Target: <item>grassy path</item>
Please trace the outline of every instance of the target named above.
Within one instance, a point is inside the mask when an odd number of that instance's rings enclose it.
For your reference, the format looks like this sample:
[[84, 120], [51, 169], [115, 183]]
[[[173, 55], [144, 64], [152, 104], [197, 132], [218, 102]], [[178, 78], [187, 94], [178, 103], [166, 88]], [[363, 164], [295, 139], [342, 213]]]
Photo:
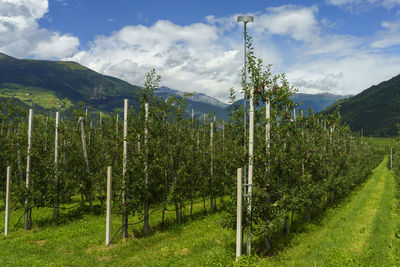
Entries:
[[372, 172], [371, 178], [336, 208], [328, 210], [326, 215], [321, 221], [310, 224], [306, 227], [306, 231], [294, 237], [288, 249], [284, 251], [279, 255], [261, 260], [257, 265], [264, 266], [400, 266], [400, 240], [398, 235], [400, 222], [398, 203], [396, 196], [396, 186], [393, 173], [386, 168], [387, 158]]

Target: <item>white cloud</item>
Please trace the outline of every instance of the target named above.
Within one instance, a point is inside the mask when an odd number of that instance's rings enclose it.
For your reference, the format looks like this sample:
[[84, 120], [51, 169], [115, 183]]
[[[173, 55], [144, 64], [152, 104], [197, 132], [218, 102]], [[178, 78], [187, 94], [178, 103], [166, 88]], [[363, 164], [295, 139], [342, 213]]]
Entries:
[[371, 47], [374, 48], [385, 48], [400, 44], [400, 21], [392, 22], [385, 21], [381, 23], [383, 30], [379, 31], [376, 35], [376, 39], [372, 42]]
[[[207, 16], [204, 23], [199, 23], [183, 26], [176, 25], [169, 21], [161, 20], [150, 26], [126, 26], [108, 36], [100, 36], [91, 42], [88, 49], [74, 54], [69, 60], [74, 60], [101, 73], [118, 77], [134, 84], [142, 85], [146, 72], [155, 67], [162, 76], [162, 84], [180, 90], [201, 92], [226, 101], [228, 97], [228, 88], [233, 87], [240, 91], [240, 70], [243, 64], [243, 25], [236, 22], [236, 14], [226, 17]], [[369, 38], [363, 38], [330, 32], [335, 21], [329, 21], [325, 18], [318, 19], [318, 8], [314, 6], [308, 7], [287, 5], [279, 7], [271, 8], [252, 14], [256, 22], [248, 24], [248, 32], [253, 36], [256, 56], [261, 57], [265, 64], [274, 63], [273, 72], [285, 72], [290, 80], [303, 92], [327, 92], [345, 94], [354, 94], [374, 84], [394, 76], [400, 67], [400, 58], [387, 55], [377, 47], [378, 38], [374, 35]], [[382, 25], [386, 31], [397, 32], [399, 26], [386, 23]], [[358, 1], [340, 1], [345, 3]]]
[[387, 9], [391, 9], [395, 7], [400, 4], [400, 0], [326, 0], [327, 5], [328, 4], [342, 7], [352, 11], [361, 12], [359, 11], [369, 10], [374, 7], [379, 6], [383, 7]]
[[321, 92], [328, 92], [338, 94], [355, 94], [374, 85], [391, 78], [399, 74], [400, 57], [396, 57], [384, 55], [363, 53], [359, 53], [340, 59], [336, 58], [320, 59], [313, 62], [304, 62], [293, 65], [288, 70], [288, 77], [301, 91], [314, 93]]
[[[212, 16], [207, 16], [204, 23], [196, 23], [184, 26], [180, 26], [165, 20], [161, 20], [150, 26], [137, 25], [137, 26], [128, 25], [108, 36], [99, 36], [92, 42], [87, 50], [78, 52], [68, 59], [77, 61], [99, 72], [121, 78], [133, 84], [142, 84], [147, 71], [154, 67], [162, 76], [162, 84], [175, 89], [202, 92], [226, 101], [228, 97], [228, 89], [233, 86], [240, 92], [241, 68], [243, 64], [243, 25], [236, 22], [236, 14], [226, 17], [219, 18]], [[256, 44], [256, 55], [262, 57], [266, 64], [271, 63], [281, 64], [280, 49], [266, 41], [274, 36], [291, 38], [297, 41], [308, 42], [319, 33], [319, 27], [315, 15], [319, 10], [315, 7], [306, 8], [289, 5], [276, 8], [271, 8], [259, 13], [255, 14], [255, 23], [249, 24], [249, 31], [254, 36], [255, 42], [262, 42], [262, 46]]]
[[315, 13], [319, 10], [315, 7], [299, 7], [290, 5], [280, 7], [268, 8], [266, 13], [260, 14], [256, 18], [254, 25], [249, 25], [250, 29], [254, 28], [255, 32], [260, 35], [267, 33], [280, 35], [289, 36], [295, 40], [300, 41], [307, 41], [319, 31], [318, 23], [315, 17]]
[[48, 0], [0, 0], [0, 51], [18, 57], [26, 57], [30, 56], [44, 58], [58, 58], [68, 56], [75, 52], [79, 45], [79, 39], [70, 35], [63, 35], [57, 32], [53, 32], [39, 27], [37, 21], [43, 17], [49, 10]]
[[339, 6], [347, 5], [352, 4], [358, 4], [364, 2], [361, 0], [327, 0], [326, 2], [329, 4]]
[[140, 25], [136, 26], [126, 26], [109, 36], [99, 36], [91, 43], [89, 49], [78, 53], [68, 59], [77, 61], [99, 72], [118, 77], [138, 85], [142, 84], [147, 71], [154, 67], [162, 76], [162, 84], [177, 89], [191, 91], [204, 92], [222, 99], [227, 98], [227, 91], [233, 84], [240, 85], [240, 69], [241, 65], [237, 50], [222, 45], [220, 40], [225, 38], [218, 35], [218, 29], [213, 25], [201, 23], [197, 23], [185, 26], [180, 26], [166, 20], [162, 20], [149, 27]]
[[[97, 36], [88, 44], [86, 50], [78, 50], [80, 40], [72, 35], [52, 31], [39, 27], [37, 21], [45, 16], [49, 9], [48, 2], [44, 0], [28, 0], [22, 1], [0, 0], [0, 51], [17, 57], [60, 58], [76, 61], [101, 73], [117, 77], [137, 85], [142, 85], [146, 74], [153, 66], [162, 76], [162, 84], [178, 90], [202, 92], [224, 101], [228, 101], [228, 89], [233, 86], [240, 92], [241, 68], [243, 64], [243, 24], [236, 22], [236, 14], [225, 17], [207, 16], [202, 23], [197, 23], [181, 26], [166, 20], [161, 20], [149, 26], [137, 25], [127, 25], [109, 35]], [[382, 21], [382, 29], [363, 38], [339, 33], [339, 29], [332, 30], [336, 23], [335, 19], [319, 17], [319, 9], [315, 6], [308, 7], [289, 5], [265, 9], [252, 14], [256, 22], [248, 24], [248, 31], [253, 37], [256, 56], [261, 57], [265, 64], [273, 63], [273, 72], [285, 72], [290, 81], [303, 92], [328, 92], [342, 94], [353, 94], [398, 74], [400, 67], [400, 56], [387, 54], [386, 48], [400, 43], [400, 21]], [[388, 6], [396, 4], [400, 1], [352, 0], [329, 0], [329, 4], [341, 6], [363, 4]]]
[[58, 33], [52, 33], [51, 35], [37, 42], [36, 47], [30, 52], [34, 55], [40, 58], [59, 58], [69, 56], [74, 51], [75, 51], [77, 46], [79, 46], [79, 41], [77, 38], [67, 34], [65, 35], [61, 35]]

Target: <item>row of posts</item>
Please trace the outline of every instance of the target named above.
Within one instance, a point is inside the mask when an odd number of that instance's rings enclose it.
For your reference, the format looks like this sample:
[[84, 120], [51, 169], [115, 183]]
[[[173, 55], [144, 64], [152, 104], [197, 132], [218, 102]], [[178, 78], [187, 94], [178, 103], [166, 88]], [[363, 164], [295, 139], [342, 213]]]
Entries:
[[[128, 214], [126, 204], [126, 196], [125, 192], [126, 182], [125, 180], [127, 163], [127, 130], [128, 108], [128, 99], [124, 99], [123, 148], [123, 176], [122, 185], [123, 183], [122, 198], [123, 213], [122, 220], [122, 239], [127, 238], [127, 234]], [[27, 164], [26, 171], [26, 187], [28, 190], [29, 186], [31, 173], [31, 158], [32, 134], [33, 114], [33, 110], [29, 109], [28, 130]], [[106, 239], [106, 244], [110, 244], [110, 224], [111, 204], [111, 165], [107, 169], [107, 216]], [[88, 175], [90, 172], [86, 141], [84, 117], [79, 117], [78, 124], [80, 124], [83, 154], [85, 165], [85, 170]], [[30, 203], [28, 203], [28, 197], [27, 195], [25, 201], [24, 228], [27, 230], [31, 229], [32, 224]], [[57, 170], [58, 167], [58, 136], [59, 112], [56, 112], [55, 139], [55, 154], [54, 159], [55, 169]], [[8, 232], [9, 188], [9, 183], [10, 166], [7, 169], [7, 182], [6, 205], [6, 225], [5, 236]], [[148, 128], [147, 130], [148, 110], [149, 108], [148, 103], [145, 103], [145, 145], [147, 145], [147, 140]], [[145, 209], [145, 231], [148, 232], [148, 204], [146, 198]], [[53, 207], [53, 216], [56, 221], [58, 216], [58, 195]], [[211, 122], [211, 133], [210, 146], [213, 147], [213, 122]], [[148, 180], [148, 167], [146, 163], [145, 169], [146, 175], [146, 190], [147, 192]], [[54, 180], [58, 191], [58, 179], [57, 172], [56, 170]], [[92, 206], [92, 199], [90, 195], [89, 199], [91, 208]], [[100, 112], [100, 124], [102, 114]], [[192, 121], [193, 119], [193, 109], [192, 111]], [[211, 165], [211, 174], [213, 168]], [[87, 116], [87, 109], [86, 111], [86, 118]]]
[[[110, 240], [111, 226], [111, 205], [112, 183], [112, 167], [108, 165], [107, 170], [107, 191], [106, 212], [106, 245], [108, 246], [110, 244], [111, 238]], [[4, 235], [7, 236], [9, 231], [9, 213], [10, 209], [9, 205], [10, 197], [10, 189], [11, 171], [11, 167], [9, 166], [7, 167], [6, 188], [5, 209], [5, 226]]]

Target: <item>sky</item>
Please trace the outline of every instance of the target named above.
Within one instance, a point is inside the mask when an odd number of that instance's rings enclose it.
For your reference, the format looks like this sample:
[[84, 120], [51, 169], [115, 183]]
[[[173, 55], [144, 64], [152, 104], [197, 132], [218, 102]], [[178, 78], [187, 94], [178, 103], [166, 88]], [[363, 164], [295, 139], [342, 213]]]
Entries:
[[119, 0], [0, 0], [0, 52], [19, 58], [62, 60], [73, 60], [100, 73], [120, 78], [135, 85], [142, 85], [147, 72], [153, 68], [162, 76], [161, 85], [183, 91], [202, 92], [227, 103], [231, 86], [240, 93], [241, 69], [243, 65], [243, 23], [235, 22], [238, 15], [254, 15], [254, 22], [246, 24], [248, 33], [252, 38], [256, 56], [262, 59], [265, 65], [272, 64], [273, 74], [285, 73], [290, 83], [303, 93], [329, 93], [345, 95], [356, 94], [369, 87], [400, 74], [400, 0], [300, 0], [296, 1], [270, 0], [257, 1], [215, 0], [192, 1], [186, 0], [157, 0], [153, 1]]

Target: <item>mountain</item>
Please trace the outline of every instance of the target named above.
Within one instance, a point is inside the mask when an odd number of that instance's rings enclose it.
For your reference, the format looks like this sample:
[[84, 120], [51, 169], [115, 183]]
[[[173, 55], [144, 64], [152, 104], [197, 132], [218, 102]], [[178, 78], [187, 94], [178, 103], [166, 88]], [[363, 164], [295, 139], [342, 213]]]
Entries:
[[17, 59], [0, 53], [0, 96], [5, 97], [14, 97], [28, 104], [36, 104], [50, 110], [53, 109], [65, 110], [71, 106], [76, 105], [80, 102], [84, 102], [86, 106], [101, 110], [112, 110], [113, 108], [121, 106], [121, 99], [126, 98], [130, 99], [132, 104], [138, 103], [136, 95], [137, 87], [119, 79], [113, 77], [102, 75], [79, 64], [74, 62], [58, 61], [32, 60]]
[[[191, 102], [195, 102], [207, 104], [222, 109], [226, 108], [229, 105], [222, 102], [215, 98], [214, 98], [202, 93], [194, 93], [194, 95], [193, 95], [188, 98]], [[179, 96], [182, 97], [184, 96], [184, 92], [176, 90], [163, 86], [162, 85], [155, 93], [156, 95], [160, 97], [167, 97], [173, 95]]]
[[[122, 99], [128, 98], [131, 105], [138, 109], [139, 105], [138, 92], [138, 86], [132, 85], [127, 82], [113, 77], [100, 74], [75, 62], [63, 61], [34, 60], [18, 59], [0, 53], [0, 98], [13, 98], [25, 103], [24, 107], [33, 106], [36, 110], [44, 112], [53, 112], [57, 110], [67, 110], [72, 106], [77, 106], [81, 102], [92, 111], [100, 111], [110, 112], [117, 108], [122, 109]], [[195, 93], [187, 99], [186, 115], [190, 115], [193, 108], [196, 117], [212, 113], [219, 118], [226, 119], [229, 113], [229, 105], [202, 93]], [[307, 94], [295, 94], [292, 99], [297, 103], [303, 102], [304, 109], [308, 109], [309, 104], [316, 113], [334, 102], [334, 101], [344, 97], [328, 94], [311, 95]], [[182, 97], [184, 93], [167, 87], [161, 87], [156, 92], [156, 96], [164, 99], [171, 96]], [[238, 100], [237, 104], [243, 104], [243, 100]]]
[[314, 94], [296, 93], [292, 95], [291, 99], [297, 103], [298, 104], [300, 104], [299, 108], [307, 111], [310, 106], [314, 112], [317, 113], [323, 110], [331, 105], [337, 101], [345, 98], [350, 97], [350, 95], [346, 95], [346, 96], [331, 94], [330, 93]]
[[365, 136], [373, 135], [374, 136], [397, 136], [398, 130], [399, 130], [397, 126], [400, 122], [400, 75], [388, 80], [373, 86], [363, 91], [357, 95], [346, 99], [340, 100], [335, 103], [322, 112], [323, 114], [331, 113], [338, 108], [343, 121], [347, 123], [353, 131], [359, 131], [363, 130]]
[[[186, 113], [191, 115], [191, 109], [193, 109], [196, 117], [204, 114], [208, 114], [212, 113], [219, 118], [224, 119], [228, 118], [228, 113], [226, 109], [228, 105], [214, 98], [202, 93], [193, 93], [193, 95], [187, 98], [187, 102]], [[156, 96], [164, 99], [171, 96], [180, 97], [184, 97], [184, 92], [176, 90], [163, 86], [162, 85], [155, 93]]]
[[[109, 112], [117, 108], [122, 108], [124, 98], [128, 98], [130, 105], [133, 105], [137, 110], [139, 106], [138, 91], [138, 86], [132, 85], [127, 82], [113, 77], [100, 74], [75, 62], [63, 61], [33, 60], [21, 59], [17, 59], [4, 54], [0, 53], [0, 98], [15, 98], [30, 106], [38, 107], [38, 109], [50, 112], [56, 110], [68, 110], [69, 107], [76, 106], [81, 102], [91, 110], [100, 110]], [[192, 107], [195, 111], [196, 116], [200, 116], [203, 114], [213, 113], [219, 117], [224, 118], [228, 115], [225, 109], [226, 105], [214, 98], [199, 93], [192, 96], [187, 100], [187, 114], [190, 114]], [[161, 87], [157, 95], [165, 98], [174, 95], [178, 97], [182, 97], [184, 93], [165, 87]]]
[[[348, 96], [336, 95], [327, 93], [319, 94], [311, 94], [299, 93], [295, 93], [290, 97], [295, 103], [299, 105], [298, 109], [306, 110], [306, 112], [310, 106], [314, 112], [317, 113], [323, 110], [331, 105], [337, 101], [345, 98], [350, 96]], [[236, 101], [235, 105], [242, 105], [243, 103], [243, 99], [238, 99], [240, 100]]]

